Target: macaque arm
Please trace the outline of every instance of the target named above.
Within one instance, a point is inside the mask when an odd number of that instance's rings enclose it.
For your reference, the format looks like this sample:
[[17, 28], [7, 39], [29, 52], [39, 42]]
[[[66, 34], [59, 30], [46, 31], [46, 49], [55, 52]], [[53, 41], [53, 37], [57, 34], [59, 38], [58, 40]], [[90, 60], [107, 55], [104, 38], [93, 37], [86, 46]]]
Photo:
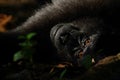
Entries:
[[[29, 17], [26, 22], [25, 21], [22, 25], [17, 27], [17, 28], [7, 32], [20, 33], [27, 33], [33, 31], [39, 30], [40, 31], [47, 29], [49, 30], [50, 28], [56, 24], [57, 24], [61, 22], [67, 22], [72, 21], [76, 19], [77, 19], [82, 16], [97, 15], [97, 14], [102, 12], [102, 10], [109, 9], [111, 9], [111, 6], [109, 5], [115, 6], [119, 6], [116, 4], [120, 2], [119, 0], [53, 0], [53, 1], [51, 4], [47, 4], [42, 8], [37, 11], [36, 12], [33, 16]], [[113, 5], [111, 4], [116, 3]]]

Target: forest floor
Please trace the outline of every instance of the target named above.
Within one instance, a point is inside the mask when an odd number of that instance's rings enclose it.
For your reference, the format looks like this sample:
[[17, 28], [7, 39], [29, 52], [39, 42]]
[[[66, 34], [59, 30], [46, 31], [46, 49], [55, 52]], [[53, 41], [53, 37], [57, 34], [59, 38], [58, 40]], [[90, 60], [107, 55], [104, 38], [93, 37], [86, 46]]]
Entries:
[[69, 67], [71, 66], [66, 67], [62, 67], [62, 63], [60, 67], [60, 63], [59, 66], [59, 68], [57, 65], [43, 64], [38, 63], [28, 64], [27, 65], [23, 63], [10, 63], [6, 65], [2, 65], [2, 67], [0, 67], [0, 80], [120, 80], [120, 53], [118, 54], [113, 56], [109, 56], [101, 60], [96, 64], [90, 68], [89, 69], [85, 69], [81, 67], [82, 68], [78, 67]]

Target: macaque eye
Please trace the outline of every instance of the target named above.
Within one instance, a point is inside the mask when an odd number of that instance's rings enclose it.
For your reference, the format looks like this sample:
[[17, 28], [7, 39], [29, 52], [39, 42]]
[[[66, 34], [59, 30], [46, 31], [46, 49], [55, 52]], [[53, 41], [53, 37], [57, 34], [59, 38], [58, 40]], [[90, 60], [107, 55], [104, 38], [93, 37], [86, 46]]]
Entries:
[[88, 39], [85, 41], [85, 45], [89, 45], [90, 43], [90, 39]]

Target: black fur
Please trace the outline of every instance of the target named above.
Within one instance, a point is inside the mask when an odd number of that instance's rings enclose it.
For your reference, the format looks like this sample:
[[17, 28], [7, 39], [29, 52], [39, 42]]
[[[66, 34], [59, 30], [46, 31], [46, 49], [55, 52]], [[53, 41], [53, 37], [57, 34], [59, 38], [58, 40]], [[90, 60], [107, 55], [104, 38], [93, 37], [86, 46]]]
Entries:
[[[96, 49], [97, 49], [96, 51], [100, 49], [104, 49], [104, 48], [112, 54], [112, 52], [119, 52], [118, 48], [120, 43], [119, 42], [119, 38], [120, 34], [119, 29], [120, 23], [119, 22], [120, 16], [119, 18], [120, 11], [119, 13], [120, 7], [120, 0], [53, 0], [52, 3], [46, 5], [42, 8], [35, 12], [35, 14], [27, 19], [23, 24], [12, 30], [5, 33], [1, 33], [1, 37], [0, 38], [2, 44], [1, 46], [7, 45], [10, 43], [6, 44], [2, 43], [6, 40], [10, 41], [14, 43], [17, 36], [18, 36], [21, 34], [25, 34], [31, 32], [37, 32], [38, 34], [36, 38], [37, 38], [38, 42], [38, 46], [37, 46], [40, 58], [45, 58], [44, 60], [46, 60], [46, 55], [51, 56], [53, 55], [55, 48], [53, 47], [49, 36], [51, 28], [55, 25], [61, 23], [70, 23], [76, 27], [78, 27], [81, 31], [91, 34], [98, 33], [96, 34], [100, 34]], [[112, 49], [111, 50], [111, 51], [108, 50]], [[48, 62], [49, 60], [49, 59], [47, 60]], [[40, 57], [43, 56], [45, 57]], [[5, 52], [4, 50], [3, 52]], [[82, 27], [82, 30], [81, 29]], [[46, 50], [43, 50], [44, 49]]]

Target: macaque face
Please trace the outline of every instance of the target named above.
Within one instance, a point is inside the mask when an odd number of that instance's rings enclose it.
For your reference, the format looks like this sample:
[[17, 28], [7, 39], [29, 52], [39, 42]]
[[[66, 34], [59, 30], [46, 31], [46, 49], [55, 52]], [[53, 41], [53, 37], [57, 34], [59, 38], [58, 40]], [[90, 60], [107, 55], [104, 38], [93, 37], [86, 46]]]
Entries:
[[91, 55], [92, 53], [97, 40], [98, 35], [97, 33], [95, 34], [90, 34], [92, 35], [85, 33], [87, 32], [80, 32], [80, 29], [79, 29], [74, 26], [70, 24], [61, 24], [54, 26], [52, 29], [50, 34], [51, 38], [52, 41], [56, 48], [57, 48], [58, 52], [58, 53], [62, 51], [63, 54], [66, 54], [66, 57], [69, 58], [72, 63], [78, 66], [82, 64], [80, 63], [85, 59], [83, 58], [87, 55]]

